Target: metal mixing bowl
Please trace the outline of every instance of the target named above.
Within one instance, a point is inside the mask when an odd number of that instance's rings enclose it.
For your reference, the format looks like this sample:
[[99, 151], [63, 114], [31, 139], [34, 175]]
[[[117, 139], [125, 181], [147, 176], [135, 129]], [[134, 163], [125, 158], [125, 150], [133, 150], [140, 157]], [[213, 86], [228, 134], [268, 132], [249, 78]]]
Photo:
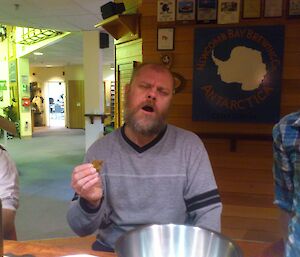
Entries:
[[241, 250], [233, 241], [221, 234], [213, 231], [202, 228], [183, 225], [165, 224], [167, 225], [154, 225], [144, 226], [126, 233], [118, 239], [115, 246], [115, 250], [118, 257], [242, 257], [243, 255]]

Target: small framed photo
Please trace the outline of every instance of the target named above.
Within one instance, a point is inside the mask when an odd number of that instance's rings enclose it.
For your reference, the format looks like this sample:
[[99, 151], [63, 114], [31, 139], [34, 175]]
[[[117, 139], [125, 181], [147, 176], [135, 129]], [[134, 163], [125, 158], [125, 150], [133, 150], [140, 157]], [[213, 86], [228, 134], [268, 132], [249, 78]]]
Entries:
[[197, 22], [202, 23], [207, 23], [216, 22], [217, 18], [217, 0], [198, 0], [197, 13]]
[[157, 22], [175, 22], [175, 8], [176, 4], [175, 0], [158, 0], [157, 3]]
[[261, 17], [261, 0], [245, 0], [243, 1], [242, 18], [246, 19], [259, 18]]
[[170, 28], [170, 27], [168, 28], [158, 28], [157, 31], [157, 50], [164, 50], [162, 51], [169, 50], [174, 50], [174, 40], [175, 28]]
[[283, 13], [283, 0], [265, 0], [264, 9], [264, 17], [282, 17]]
[[288, 0], [287, 3], [287, 17], [290, 18], [300, 18], [300, 0]]
[[176, 17], [176, 21], [195, 21], [196, 14], [195, 16], [196, 3], [195, 0], [177, 0], [177, 6]]
[[240, 0], [219, 0], [218, 3], [218, 23], [221, 24], [237, 23], [239, 22], [240, 14]]

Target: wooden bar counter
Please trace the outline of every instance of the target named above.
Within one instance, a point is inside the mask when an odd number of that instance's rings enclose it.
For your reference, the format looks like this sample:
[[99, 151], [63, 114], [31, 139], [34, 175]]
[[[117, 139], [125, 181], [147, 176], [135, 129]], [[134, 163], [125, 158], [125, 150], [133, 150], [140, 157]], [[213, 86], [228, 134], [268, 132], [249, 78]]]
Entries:
[[[91, 236], [83, 238], [76, 237], [64, 238], [59, 238], [39, 240], [21, 241], [4, 241], [4, 255], [22, 257], [20, 256], [33, 257], [59, 257], [68, 255], [83, 254], [89, 254], [94, 256], [107, 257], [116, 257], [115, 253], [100, 252], [91, 250], [91, 245], [95, 238], [94, 236]], [[244, 254], [244, 257], [276, 257], [282, 256], [280, 252], [265, 255], [264, 253], [269, 252], [268, 249], [271, 249], [274, 244], [270, 243], [237, 240], [236, 242], [241, 248]]]

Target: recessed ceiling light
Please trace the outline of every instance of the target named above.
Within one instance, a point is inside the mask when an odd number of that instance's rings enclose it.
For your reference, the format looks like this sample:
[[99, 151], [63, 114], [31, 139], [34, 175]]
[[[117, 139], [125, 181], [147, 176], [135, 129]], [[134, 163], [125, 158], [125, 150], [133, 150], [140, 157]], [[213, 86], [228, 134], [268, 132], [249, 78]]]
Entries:
[[40, 56], [44, 54], [41, 52], [35, 52], [32, 54]]

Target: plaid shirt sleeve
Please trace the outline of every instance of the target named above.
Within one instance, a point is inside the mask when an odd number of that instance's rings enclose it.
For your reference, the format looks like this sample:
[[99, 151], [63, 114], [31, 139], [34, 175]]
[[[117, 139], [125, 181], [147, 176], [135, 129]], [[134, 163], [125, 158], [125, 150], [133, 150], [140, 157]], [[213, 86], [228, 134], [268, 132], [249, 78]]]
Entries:
[[293, 180], [293, 176], [294, 170], [293, 172], [292, 166], [289, 159], [288, 153], [285, 148], [283, 143], [283, 139], [285, 135], [285, 130], [286, 126], [282, 126], [278, 124], [274, 126], [273, 131], [273, 174], [275, 185], [275, 199], [274, 204], [278, 205], [281, 208], [289, 212], [293, 212], [293, 197], [294, 191]]

